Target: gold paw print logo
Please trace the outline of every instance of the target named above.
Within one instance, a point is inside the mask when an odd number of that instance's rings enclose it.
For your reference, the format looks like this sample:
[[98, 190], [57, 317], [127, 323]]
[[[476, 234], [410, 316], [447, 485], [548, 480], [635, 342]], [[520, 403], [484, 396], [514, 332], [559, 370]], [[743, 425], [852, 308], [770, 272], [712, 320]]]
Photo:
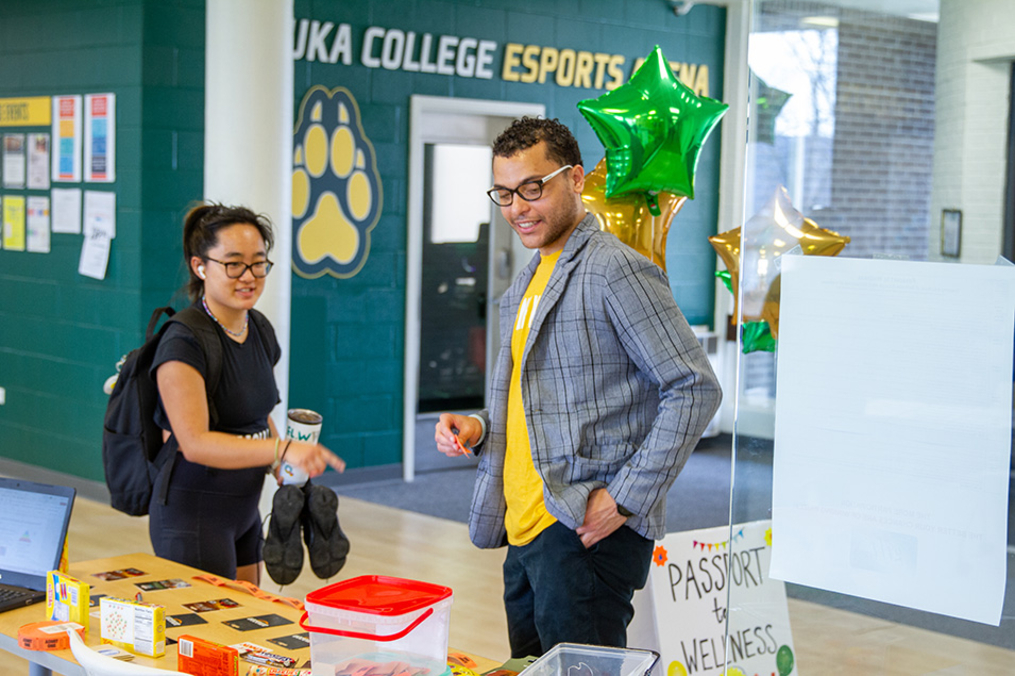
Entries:
[[292, 181], [293, 265], [297, 275], [313, 279], [327, 274], [340, 278], [348, 278], [358, 273], [367, 259], [370, 246], [370, 232], [380, 216], [382, 189], [373, 147], [362, 128], [358, 105], [350, 92], [342, 87], [331, 90], [316, 85], [305, 96], [301, 104], [294, 134], [294, 155]]

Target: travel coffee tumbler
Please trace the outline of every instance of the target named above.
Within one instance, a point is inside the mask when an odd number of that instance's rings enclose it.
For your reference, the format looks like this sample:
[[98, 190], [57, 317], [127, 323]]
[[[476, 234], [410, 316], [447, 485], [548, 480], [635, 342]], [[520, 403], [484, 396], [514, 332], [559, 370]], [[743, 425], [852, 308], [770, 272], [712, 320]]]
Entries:
[[[323, 420], [322, 414], [306, 409], [289, 409], [287, 419], [286, 438], [307, 443], [317, 443], [319, 438]], [[309, 478], [306, 472], [284, 460], [280, 466], [280, 476], [284, 485], [291, 484], [301, 486], [305, 484]]]

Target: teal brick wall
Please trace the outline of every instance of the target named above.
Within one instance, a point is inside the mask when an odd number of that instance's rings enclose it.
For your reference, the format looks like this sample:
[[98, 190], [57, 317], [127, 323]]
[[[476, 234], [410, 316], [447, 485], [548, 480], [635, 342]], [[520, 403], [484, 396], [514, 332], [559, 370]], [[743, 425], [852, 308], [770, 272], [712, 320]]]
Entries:
[[[709, 65], [709, 96], [722, 100], [725, 9], [699, 5], [684, 17], [676, 17], [667, 3], [656, 0], [445, 0], [365, 0], [353, 3], [330, 0], [295, 0], [295, 20], [307, 19], [334, 25], [325, 42], [330, 50], [339, 24], [350, 25], [351, 65], [304, 58], [295, 62], [295, 113], [306, 92], [316, 85], [347, 88], [359, 104], [365, 134], [372, 142], [383, 187], [383, 213], [371, 233], [370, 255], [359, 273], [351, 277], [293, 278], [293, 349], [291, 362], [290, 403], [323, 411], [326, 420], [321, 439], [355, 468], [401, 462], [406, 254], [406, 224], [409, 106], [411, 94], [544, 103], [549, 117], [556, 117], [576, 132], [588, 172], [604, 154], [602, 146], [575, 106], [581, 100], [598, 96], [606, 90], [557, 86], [550, 77], [545, 84], [506, 81], [500, 76], [506, 42], [625, 55], [624, 75], [629, 77], [636, 59], [646, 57], [657, 44], [670, 61]], [[714, 253], [706, 238], [717, 231], [720, 134], [715, 130], [699, 160], [695, 198], [675, 217], [667, 245], [667, 265], [673, 293], [691, 323], [711, 324], [714, 300]], [[435, 36], [450, 35], [497, 42], [490, 80], [367, 67], [360, 63], [364, 31], [373, 26]]]
[[[117, 239], [113, 242], [106, 280], [93, 280], [76, 274], [82, 236], [54, 234], [49, 255], [0, 250], [0, 385], [7, 389], [7, 404], [0, 407], [0, 455], [101, 480], [101, 422], [106, 399], [100, 388], [120, 356], [140, 343], [150, 309], [168, 302], [186, 279], [179, 244], [181, 218], [189, 203], [203, 194], [204, 0], [39, 0], [0, 5], [0, 97], [112, 92], [117, 95], [117, 182], [94, 187], [117, 192]], [[400, 462], [406, 256], [407, 141], [410, 94], [539, 102], [576, 132], [589, 170], [603, 154], [602, 147], [575, 107], [578, 101], [600, 95], [604, 90], [509, 82], [500, 77], [503, 44], [512, 42], [626, 55], [625, 74], [658, 43], [670, 60], [709, 64], [710, 96], [721, 99], [725, 11], [701, 5], [679, 19], [659, 0], [599, 1], [471, 0], [467, 2], [295, 0], [295, 17], [352, 24], [354, 63], [359, 62], [358, 43], [368, 25], [492, 40], [500, 44], [491, 67], [496, 76], [487, 80], [298, 61], [295, 72], [294, 106], [311, 86], [346, 87], [358, 101], [366, 133], [373, 144], [384, 192], [382, 216], [372, 231], [369, 259], [355, 277], [294, 278], [290, 402], [326, 413], [325, 442], [356, 468]], [[715, 132], [700, 159], [695, 199], [677, 216], [669, 238], [667, 262], [674, 293], [692, 324], [710, 322], [714, 257], [705, 237], [716, 232], [719, 137]]]
[[[0, 407], [0, 455], [93, 479], [102, 479], [101, 436], [106, 397], [101, 387], [121, 355], [140, 344], [150, 309], [166, 303], [184, 280], [181, 267], [180, 222], [188, 201], [201, 197], [203, 181], [204, 0], [111, 0], [99, 3], [88, 0], [36, 0], [0, 5], [0, 97], [44, 96], [112, 92], [116, 95], [116, 182], [112, 184], [53, 184], [62, 187], [116, 191], [117, 238], [113, 241], [105, 280], [96, 280], [77, 274], [82, 235], [52, 234], [49, 254], [0, 250], [0, 386], [6, 387], [6, 404]], [[3, 190], [0, 194], [44, 195], [49, 191]], [[0, 131], [51, 131], [35, 127]]]

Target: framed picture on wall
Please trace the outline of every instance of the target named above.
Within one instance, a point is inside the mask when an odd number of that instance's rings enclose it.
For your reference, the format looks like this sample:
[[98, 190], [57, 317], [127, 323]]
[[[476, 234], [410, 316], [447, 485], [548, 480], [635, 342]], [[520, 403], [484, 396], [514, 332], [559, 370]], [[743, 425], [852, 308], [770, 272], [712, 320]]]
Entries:
[[942, 255], [950, 257], [957, 257], [960, 255], [962, 215], [961, 210], [949, 209], [942, 210], [941, 233], [941, 249]]

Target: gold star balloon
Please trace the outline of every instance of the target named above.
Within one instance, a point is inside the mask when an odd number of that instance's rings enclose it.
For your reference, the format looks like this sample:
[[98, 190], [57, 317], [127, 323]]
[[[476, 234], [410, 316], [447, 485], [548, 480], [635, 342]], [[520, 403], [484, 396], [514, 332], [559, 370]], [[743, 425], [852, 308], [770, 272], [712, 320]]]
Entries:
[[598, 162], [594, 170], [585, 176], [585, 184], [582, 194], [582, 199], [587, 210], [596, 215], [602, 230], [613, 233], [623, 242], [666, 270], [665, 255], [666, 241], [672, 220], [688, 198], [665, 192], [659, 193], [656, 197], [660, 215], [653, 215], [645, 197], [637, 192], [608, 199], [606, 195], [607, 164], [605, 158]]
[[[778, 319], [779, 287], [776, 283], [779, 273], [776, 259], [799, 245], [804, 255], [834, 256], [841, 252], [851, 238], [821, 227], [811, 219], [806, 218], [794, 208], [785, 187], [779, 186], [770, 201], [741, 228], [734, 229], [708, 238], [730, 274], [730, 282], [735, 298], [738, 284], [742, 284], [743, 310], [742, 321], [767, 320], [774, 337], [778, 336]], [[740, 246], [744, 247], [743, 270], [740, 269]], [[739, 317], [739, 308], [735, 306], [734, 317]]]
[[707, 97], [699, 97], [674, 75], [660, 48], [656, 46], [651, 54], [626, 83], [596, 98], [579, 102], [578, 109], [587, 120], [606, 149], [607, 177], [605, 190], [608, 198], [633, 192], [646, 194], [650, 200], [653, 194], [665, 191], [681, 196], [694, 197], [694, 176], [701, 148], [709, 135], [729, 106]]

